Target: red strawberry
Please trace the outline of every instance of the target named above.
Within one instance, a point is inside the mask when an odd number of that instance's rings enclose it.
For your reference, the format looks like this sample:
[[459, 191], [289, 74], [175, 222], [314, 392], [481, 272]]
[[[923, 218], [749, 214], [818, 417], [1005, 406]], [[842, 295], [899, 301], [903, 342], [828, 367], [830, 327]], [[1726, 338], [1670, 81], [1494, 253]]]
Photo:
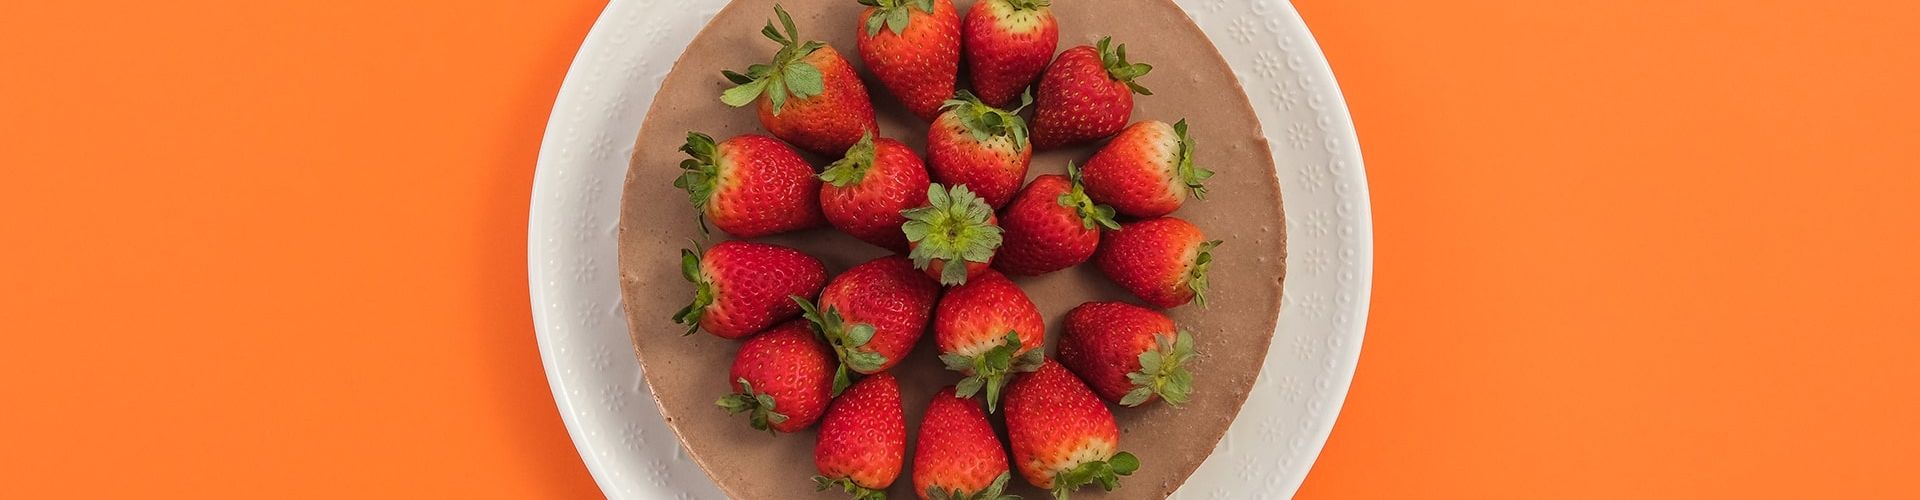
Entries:
[[1185, 403], [1191, 391], [1192, 377], [1185, 366], [1193, 356], [1193, 339], [1188, 332], [1176, 329], [1171, 319], [1157, 311], [1123, 302], [1088, 302], [1076, 307], [1068, 314], [1066, 330], [1059, 343], [1058, 361], [1082, 377], [1105, 400], [1126, 406], [1140, 406], [1158, 397], [1177, 407]]
[[1002, 214], [1000, 223], [1005, 231], [1002, 246], [996, 254], [995, 267], [1011, 274], [1031, 276], [1045, 274], [1082, 263], [1094, 254], [1099, 244], [1101, 228], [1119, 229], [1119, 224], [1113, 220], [1113, 208], [1093, 203], [1084, 192], [1080, 180], [1080, 171], [1070, 162], [1068, 166], [1069, 176], [1043, 175], [1034, 179]]
[[677, 312], [673, 319], [678, 323], [687, 325], [687, 335], [702, 328], [720, 338], [739, 339], [768, 328], [774, 324], [797, 316], [802, 311], [788, 296], [815, 296], [827, 278], [821, 261], [796, 250], [783, 246], [728, 240], [705, 250], [704, 257], [683, 249], [682, 276], [697, 286], [693, 303]]
[[1031, 372], [1042, 360], [1045, 329], [1042, 317], [1036, 306], [1017, 285], [998, 272], [987, 269], [964, 284], [950, 288], [940, 300], [935, 312], [934, 329], [935, 341], [941, 353], [940, 358], [947, 368], [967, 375], [956, 386], [961, 397], [973, 397], [984, 385], [989, 412], [996, 410], [1002, 385], [1014, 372]]
[[942, 285], [958, 285], [986, 270], [991, 263], [995, 251], [1001, 243], [1001, 230], [991, 207], [964, 186], [956, 186], [949, 190], [937, 182], [927, 189], [927, 206], [904, 211], [907, 221], [901, 226], [908, 241], [914, 266], [939, 279]]
[[686, 144], [679, 149], [693, 157], [680, 163], [682, 171], [673, 185], [687, 191], [693, 204], [699, 212], [703, 231], [707, 222], [732, 235], [743, 238], [751, 238], [818, 226], [822, 221], [818, 204], [819, 181], [813, 177], [813, 168], [788, 146], [772, 138], [758, 135], [741, 135], [717, 144], [709, 135], [689, 131]]
[[902, 211], [923, 205], [929, 184], [928, 174], [920, 158], [907, 146], [895, 140], [865, 136], [846, 152], [846, 156], [827, 167], [820, 177], [824, 181], [819, 194], [825, 218], [836, 227], [860, 240], [897, 252], [906, 252], [909, 243], [899, 227], [907, 220]]
[[958, 500], [1001, 500], [1015, 497], [1003, 495], [1010, 473], [1005, 451], [986, 415], [974, 399], [955, 396], [955, 388], [947, 387], [933, 397], [920, 424], [913, 461], [913, 487], [922, 499]]
[[860, 264], [833, 278], [821, 293], [817, 308], [802, 297], [793, 297], [801, 306], [807, 319], [813, 322], [834, 349], [841, 364], [835, 376], [833, 394], [839, 394], [851, 381], [849, 370], [864, 374], [880, 373], [899, 363], [918, 341], [928, 324], [940, 287], [902, 257], [891, 255]]
[[[1027, 139], [1027, 130], [1018, 108], [1008, 111], [985, 105], [970, 93], [962, 90], [954, 100], [947, 101], [945, 110], [929, 129], [927, 142], [930, 171], [936, 181], [948, 185], [966, 185], [995, 209], [1001, 208], [1012, 198], [1026, 178], [1033, 151]], [[1031, 103], [1030, 95], [1023, 94], [1021, 109]]]
[[833, 353], [814, 334], [805, 322], [794, 320], [780, 325], [742, 343], [729, 373], [728, 387], [741, 391], [721, 398], [715, 403], [732, 414], [749, 412], [751, 425], [756, 429], [791, 433], [807, 428], [819, 419], [828, 406], [833, 374]]
[[1116, 49], [1110, 47], [1110, 38], [1102, 38], [1095, 47], [1079, 46], [1064, 51], [1047, 69], [1042, 77], [1037, 98], [1037, 110], [1032, 124], [1034, 145], [1043, 150], [1108, 137], [1121, 130], [1129, 121], [1133, 106], [1132, 92], [1151, 96], [1150, 91], [1133, 81], [1151, 70], [1151, 65], [1128, 63], [1124, 43]]
[[1005, 417], [1014, 463], [1029, 483], [1036, 487], [1050, 489], [1056, 499], [1066, 499], [1070, 493], [1087, 484], [1098, 482], [1104, 490], [1110, 491], [1117, 487], [1118, 476], [1129, 475], [1138, 468], [1138, 460], [1132, 454], [1118, 451], [1118, 429], [1111, 413], [1096, 395], [1072, 373], [1054, 361], [1047, 361], [1036, 371], [1016, 379], [1007, 389]]
[[924, 120], [931, 121], [938, 115], [942, 102], [954, 95], [961, 52], [960, 20], [951, 0], [859, 0], [859, 4], [871, 6], [862, 12], [857, 36], [858, 50], [866, 65], [891, 92], [901, 99], [907, 109]]
[[1059, 40], [1057, 23], [1050, 10], [1050, 0], [981, 0], [973, 5], [966, 18], [964, 30], [966, 53], [971, 82], [983, 102], [996, 107], [1007, 107], [1038, 77], [1052, 59]]
[[1118, 213], [1137, 218], [1151, 218], [1170, 214], [1182, 206], [1190, 191], [1195, 199], [1204, 199], [1206, 189], [1201, 182], [1213, 176], [1212, 171], [1194, 166], [1193, 160], [1194, 142], [1188, 134], [1185, 119], [1170, 126], [1161, 121], [1149, 120], [1132, 124], [1100, 150], [1082, 169], [1087, 195], [1097, 201], [1111, 205]]
[[885, 500], [884, 490], [893, 483], [900, 473], [905, 453], [905, 424], [898, 383], [891, 374], [882, 373], [863, 379], [833, 401], [822, 420], [815, 449], [815, 462], [820, 475], [814, 478], [820, 491], [839, 486], [858, 500]]
[[1170, 217], [1161, 217], [1124, 225], [1120, 230], [1107, 234], [1095, 258], [1098, 267], [1113, 281], [1151, 305], [1165, 309], [1179, 306], [1197, 300], [1203, 307], [1208, 286], [1207, 272], [1212, 259], [1211, 252], [1221, 241], [1207, 241], [1200, 229], [1181, 219]]
[[851, 66], [833, 47], [818, 41], [801, 41], [791, 17], [777, 4], [775, 11], [785, 31], [784, 36], [770, 21], [761, 33], [782, 46], [770, 63], [752, 65], [745, 75], [727, 70], [723, 75], [737, 85], [725, 91], [720, 99], [730, 106], [739, 107], [758, 101], [758, 114], [763, 127], [774, 135], [803, 149], [826, 155], [841, 155], [865, 133], [878, 133], [877, 121], [865, 87]]

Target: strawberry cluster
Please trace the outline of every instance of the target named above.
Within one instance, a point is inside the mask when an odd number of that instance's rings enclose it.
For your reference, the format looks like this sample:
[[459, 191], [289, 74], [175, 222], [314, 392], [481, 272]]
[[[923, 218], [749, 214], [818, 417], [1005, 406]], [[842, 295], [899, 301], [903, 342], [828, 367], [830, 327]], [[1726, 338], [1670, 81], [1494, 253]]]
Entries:
[[[899, 382], [889, 373], [931, 328], [943, 365], [962, 377], [929, 402], [914, 452], [913, 488], [924, 499], [1002, 499], [1013, 470], [1058, 498], [1091, 483], [1110, 491], [1140, 466], [1134, 455], [1119, 450], [1119, 433], [1108, 403], [1134, 408], [1160, 399], [1179, 407], [1192, 391], [1193, 338], [1159, 310], [1204, 301], [1214, 246], [1194, 224], [1169, 216], [1189, 198], [1202, 199], [1210, 171], [1197, 167], [1186, 122], [1132, 122], [1133, 94], [1152, 95], [1136, 80], [1152, 71], [1108, 39], [1055, 54], [1060, 32], [1047, 0], [979, 0], [963, 18], [950, 0], [859, 0], [858, 53], [879, 83], [928, 124], [926, 158], [900, 141], [881, 136], [867, 89], [853, 67], [830, 44], [802, 39], [790, 15], [779, 6], [761, 34], [780, 45], [770, 62], [723, 75], [735, 84], [720, 99], [735, 108], [754, 104], [767, 135], [742, 135], [721, 141], [690, 131], [676, 186], [686, 190], [703, 224], [744, 239], [829, 225], [861, 241], [895, 252], [829, 278], [820, 260], [788, 247], [737, 240], [683, 253], [682, 274], [694, 287], [694, 301], [672, 318], [684, 326], [742, 342], [717, 405], [767, 432], [796, 432], [819, 424], [815, 455], [818, 488], [841, 488], [857, 499], [880, 498], [901, 473], [906, 439]], [[1055, 357], [1044, 354], [1045, 326], [1036, 305], [1010, 276], [1038, 276], [1089, 262], [1144, 303], [1088, 302], [1070, 311]], [[1027, 180], [1033, 151], [1111, 139], [1082, 164]], [[795, 148], [840, 158], [817, 172]], [[1010, 447], [1002, 445], [987, 415], [1003, 413]], [[972, 91], [958, 89], [963, 57]]]

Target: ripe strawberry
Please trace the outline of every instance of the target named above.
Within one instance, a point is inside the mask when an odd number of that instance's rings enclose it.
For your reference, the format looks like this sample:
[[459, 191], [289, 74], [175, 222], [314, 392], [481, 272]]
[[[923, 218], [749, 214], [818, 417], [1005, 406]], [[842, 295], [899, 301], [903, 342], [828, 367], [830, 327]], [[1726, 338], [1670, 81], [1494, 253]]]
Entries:
[[797, 316], [802, 311], [787, 297], [796, 295], [810, 297], [816, 295], [826, 280], [825, 268], [820, 261], [795, 249], [774, 245], [728, 240], [706, 250], [703, 257], [690, 250], [682, 250], [682, 276], [697, 286], [693, 303], [675, 314], [674, 321], [688, 326], [687, 335], [701, 328], [720, 338], [739, 339], [768, 328], [774, 324]]
[[1003, 382], [1015, 372], [1031, 372], [1042, 360], [1045, 329], [1041, 314], [1029, 297], [1013, 282], [997, 272], [987, 269], [964, 284], [950, 288], [940, 300], [935, 312], [934, 329], [935, 341], [941, 353], [940, 358], [947, 368], [967, 375], [956, 385], [960, 397], [973, 397], [984, 385], [989, 413], [996, 410]]
[[[1010, 111], [988, 106], [966, 91], [961, 91], [955, 99], [946, 102], [946, 109], [929, 129], [927, 143], [931, 174], [937, 182], [949, 185], [966, 185], [996, 210], [1009, 202], [1025, 180], [1033, 152], [1024, 120], [1018, 115], [1019, 107]], [[1021, 109], [1032, 102], [1029, 94], [1022, 94]]]
[[934, 281], [915, 269], [904, 257], [889, 255], [860, 264], [833, 278], [821, 293], [817, 307], [800, 297], [792, 298], [801, 305], [804, 315], [827, 340], [840, 360], [840, 366], [834, 376], [833, 394], [839, 394], [851, 381], [849, 370], [863, 374], [880, 373], [899, 363], [917, 342], [926, 328], [940, 288]]
[[859, 4], [871, 6], [862, 12], [857, 38], [859, 53], [867, 66], [889, 90], [903, 102], [909, 111], [930, 122], [938, 115], [942, 102], [954, 95], [961, 52], [960, 19], [951, 0], [859, 0]]
[[788, 146], [772, 138], [758, 135], [741, 135], [716, 144], [710, 135], [689, 131], [686, 144], [679, 149], [692, 157], [679, 165], [683, 171], [673, 185], [687, 191], [693, 204], [699, 212], [703, 232], [707, 222], [736, 237], [751, 238], [818, 226], [823, 222], [818, 205], [819, 181], [813, 177], [813, 168]]
[[1197, 300], [1203, 307], [1206, 303], [1205, 294], [1208, 287], [1207, 271], [1212, 259], [1211, 252], [1221, 241], [1207, 241], [1200, 229], [1181, 219], [1170, 217], [1162, 217], [1123, 225], [1120, 230], [1107, 234], [1095, 258], [1097, 265], [1107, 277], [1149, 304], [1163, 309], [1175, 307]]
[[973, 5], [966, 18], [964, 29], [964, 43], [971, 83], [983, 102], [996, 107], [1007, 107], [1038, 77], [1052, 59], [1059, 40], [1059, 31], [1048, 0], [981, 0]]
[[1010, 478], [1010, 470], [1004, 449], [993, 428], [975, 400], [955, 395], [955, 388], [949, 387], [938, 392], [929, 404], [920, 425], [915, 447], [912, 476], [914, 489], [922, 499], [959, 500], [999, 500], [1017, 498], [1001, 494]]
[[782, 46], [769, 64], [753, 64], [745, 74], [730, 71], [722, 72], [726, 78], [737, 85], [723, 92], [721, 101], [738, 108], [758, 101], [758, 114], [763, 127], [774, 135], [803, 149], [826, 155], [841, 155], [865, 133], [877, 133], [878, 126], [866, 88], [848, 62], [832, 47], [821, 41], [801, 41], [790, 15], [776, 4], [775, 11], [785, 31], [784, 36], [770, 21], [761, 33]]
[[1059, 343], [1058, 361], [1079, 375], [1104, 399], [1125, 406], [1139, 406], [1159, 397], [1176, 407], [1185, 403], [1191, 391], [1192, 377], [1184, 365], [1194, 356], [1192, 337], [1187, 331], [1176, 329], [1171, 319], [1157, 311], [1123, 302], [1088, 302], [1076, 307], [1068, 314], [1066, 330]]
[[1046, 70], [1039, 86], [1036, 113], [1032, 124], [1034, 145], [1041, 150], [1109, 137], [1120, 130], [1129, 122], [1133, 106], [1132, 92], [1151, 96], [1150, 91], [1133, 80], [1151, 71], [1151, 65], [1128, 63], [1124, 43], [1115, 48], [1110, 47], [1110, 38], [1102, 38], [1095, 47], [1079, 46], [1064, 51]]
[[955, 186], [950, 190], [938, 183], [929, 186], [927, 193], [928, 205], [903, 212], [908, 220], [901, 226], [911, 250], [909, 255], [915, 267], [926, 271], [928, 275], [938, 278], [943, 285], [958, 285], [987, 269], [1002, 238], [993, 209], [965, 186]]
[[1170, 125], [1156, 120], [1147, 120], [1129, 126], [1093, 156], [1083, 168], [1087, 195], [1097, 201], [1111, 205], [1118, 213], [1137, 218], [1151, 218], [1170, 214], [1182, 206], [1190, 191], [1195, 199], [1204, 199], [1206, 189], [1201, 182], [1213, 176], [1212, 171], [1194, 166], [1193, 160], [1194, 142], [1188, 134], [1185, 119]]
[[1139, 466], [1137, 458], [1127, 452], [1117, 452], [1119, 433], [1111, 413], [1096, 395], [1072, 373], [1058, 363], [1048, 360], [1036, 371], [1018, 378], [1008, 387], [1006, 422], [1014, 463], [1029, 483], [1036, 487], [1050, 489], [1056, 499], [1066, 499], [1070, 493], [1087, 484], [1098, 482], [1104, 490], [1110, 491], [1117, 487], [1118, 476], [1131, 475]]
[[731, 367], [728, 386], [741, 391], [721, 398], [715, 404], [733, 414], [749, 411], [751, 424], [755, 429], [790, 433], [805, 429], [818, 420], [828, 406], [833, 372], [833, 353], [814, 334], [804, 321], [795, 320], [784, 323], [744, 342]]
[[891, 374], [882, 373], [863, 379], [833, 401], [822, 420], [815, 449], [816, 465], [820, 475], [813, 478], [821, 491], [837, 486], [841, 487], [856, 500], [885, 500], [884, 490], [894, 482], [901, 470], [905, 452], [905, 425], [898, 383]]
[[1119, 229], [1112, 208], [1096, 204], [1085, 194], [1080, 179], [1081, 171], [1068, 162], [1069, 176], [1049, 174], [1034, 178], [1002, 214], [1001, 224], [1005, 232], [1002, 246], [996, 254], [994, 267], [1011, 274], [1031, 276], [1045, 274], [1083, 263], [1094, 254], [1100, 241], [1100, 228]]
[[845, 157], [828, 166], [820, 176], [823, 181], [819, 195], [825, 218], [836, 227], [860, 240], [897, 252], [906, 252], [909, 243], [899, 227], [907, 220], [901, 211], [923, 205], [929, 183], [928, 174], [920, 158], [908, 146], [891, 139], [875, 139], [868, 135], [847, 150]]

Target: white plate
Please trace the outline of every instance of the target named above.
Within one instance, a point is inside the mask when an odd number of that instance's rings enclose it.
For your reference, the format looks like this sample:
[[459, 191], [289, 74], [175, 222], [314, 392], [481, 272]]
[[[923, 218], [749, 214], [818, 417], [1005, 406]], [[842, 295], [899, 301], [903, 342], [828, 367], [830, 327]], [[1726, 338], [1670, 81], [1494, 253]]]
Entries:
[[[659, 85], [681, 51], [724, 3], [668, 0], [613, 0], [589, 33], [564, 82], [546, 131], [534, 182], [529, 233], [529, 267], [533, 313], [540, 348], [553, 393], [576, 446], [602, 490], [611, 498], [725, 498], [679, 447], [644, 384], [623, 323], [617, 282], [616, 235], [621, 187], [636, 134]], [[1216, 451], [1175, 496], [1183, 498], [1237, 498], [1250, 491], [1291, 495], [1299, 486], [1332, 427], [1357, 363], [1368, 305], [1372, 268], [1372, 234], [1366, 182], [1351, 118], [1324, 57], [1295, 10], [1284, 0], [1177, 0], [1217, 45], [1242, 82], [1262, 82], [1247, 90], [1273, 149], [1289, 221], [1289, 256], [1281, 316], [1265, 368], [1245, 407]]]

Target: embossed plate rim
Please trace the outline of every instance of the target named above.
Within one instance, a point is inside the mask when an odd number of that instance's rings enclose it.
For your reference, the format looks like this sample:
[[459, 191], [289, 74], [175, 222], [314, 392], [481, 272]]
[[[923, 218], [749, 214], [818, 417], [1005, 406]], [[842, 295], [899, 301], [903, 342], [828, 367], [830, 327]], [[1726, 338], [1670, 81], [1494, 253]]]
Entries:
[[[673, 9], [652, 8], [662, 0], [612, 0], [583, 42], [558, 95], [538, 160], [530, 209], [528, 268], [536, 335], [554, 398], [578, 451], [604, 493], [611, 498], [724, 498], [679, 448], [641, 379], [620, 313], [614, 231], [618, 218], [618, 195], [635, 136], [659, 82], [684, 47], [721, 6], [721, 2], [676, 3]], [[1218, 449], [1175, 496], [1183, 498], [1231, 498], [1250, 489], [1289, 495], [1298, 487], [1331, 430], [1351, 380], [1364, 331], [1372, 273], [1372, 232], [1364, 169], [1350, 117], [1328, 64], [1292, 5], [1280, 0], [1177, 0], [1220, 49], [1248, 90], [1274, 152], [1289, 217], [1289, 270], [1278, 331], [1259, 383]]]

